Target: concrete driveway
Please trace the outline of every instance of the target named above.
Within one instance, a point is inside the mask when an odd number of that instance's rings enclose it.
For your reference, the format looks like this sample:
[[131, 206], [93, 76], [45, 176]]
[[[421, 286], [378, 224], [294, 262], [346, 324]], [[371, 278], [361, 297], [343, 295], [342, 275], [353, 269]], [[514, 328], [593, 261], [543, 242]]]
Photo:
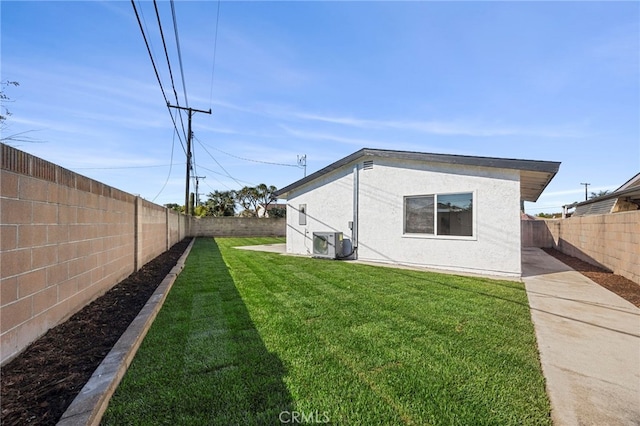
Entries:
[[613, 293], [600, 286], [538, 248], [523, 248], [522, 255], [523, 278], [528, 296], [548, 393], [552, 407], [552, 417], [555, 425], [640, 425], [640, 309]]

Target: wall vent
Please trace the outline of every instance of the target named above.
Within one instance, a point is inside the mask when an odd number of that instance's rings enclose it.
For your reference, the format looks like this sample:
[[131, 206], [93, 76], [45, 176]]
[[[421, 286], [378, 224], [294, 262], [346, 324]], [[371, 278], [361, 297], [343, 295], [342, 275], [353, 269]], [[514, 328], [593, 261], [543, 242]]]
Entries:
[[373, 160], [367, 160], [363, 162], [363, 169], [365, 170], [369, 170], [373, 168], [373, 164], [374, 164]]

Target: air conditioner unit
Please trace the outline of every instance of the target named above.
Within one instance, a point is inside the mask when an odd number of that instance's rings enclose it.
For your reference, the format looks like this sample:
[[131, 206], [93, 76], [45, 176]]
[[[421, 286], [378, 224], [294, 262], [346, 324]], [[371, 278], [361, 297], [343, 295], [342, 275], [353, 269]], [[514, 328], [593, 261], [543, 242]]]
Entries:
[[313, 232], [313, 257], [335, 259], [343, 255], [343, 232]]

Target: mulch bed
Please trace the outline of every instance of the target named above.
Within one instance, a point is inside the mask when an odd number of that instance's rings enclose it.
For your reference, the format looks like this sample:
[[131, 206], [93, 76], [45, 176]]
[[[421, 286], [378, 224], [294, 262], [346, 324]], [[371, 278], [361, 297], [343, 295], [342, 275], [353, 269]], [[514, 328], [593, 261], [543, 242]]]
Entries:
[[611, 291], [638, 307], [640, 307], [640, 285], [626, 278], [573, 257], [551, 248], [543, 248], [544, 251], [561, 261], [603, 287]]
[[0, 379], [0, 397], [1, 411], [0, 422], [3, 426], [16, 425], [55, 425], [96, 369], [172, 268], [188, 246], [190, 239], [185, 239], [151, 261], [63, 323], [50, 330], [2, 368]]

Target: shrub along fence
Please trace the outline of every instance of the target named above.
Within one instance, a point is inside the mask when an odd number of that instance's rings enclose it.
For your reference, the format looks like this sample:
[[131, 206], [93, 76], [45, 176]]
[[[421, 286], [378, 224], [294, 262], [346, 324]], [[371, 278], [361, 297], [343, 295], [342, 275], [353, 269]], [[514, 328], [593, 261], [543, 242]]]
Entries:
[[533, 247], [549, 247], [555, 248], [562, 252], [590, 263], [610, 270], [614, 273], [625, 277], [640, 284], [640, 218], [640, 210], [592, 216], [573, 217], [559, 220], [522, 220], [522, 245]]
[[252, 235], [258, 236], [285, 235], [285, 220], [224, 218], [191, 218], [78, 174], [9, 146], [0, 143], [0, 364], [4, 364], [49, 329], [60, 323], [177, 242], [188, 236]]

